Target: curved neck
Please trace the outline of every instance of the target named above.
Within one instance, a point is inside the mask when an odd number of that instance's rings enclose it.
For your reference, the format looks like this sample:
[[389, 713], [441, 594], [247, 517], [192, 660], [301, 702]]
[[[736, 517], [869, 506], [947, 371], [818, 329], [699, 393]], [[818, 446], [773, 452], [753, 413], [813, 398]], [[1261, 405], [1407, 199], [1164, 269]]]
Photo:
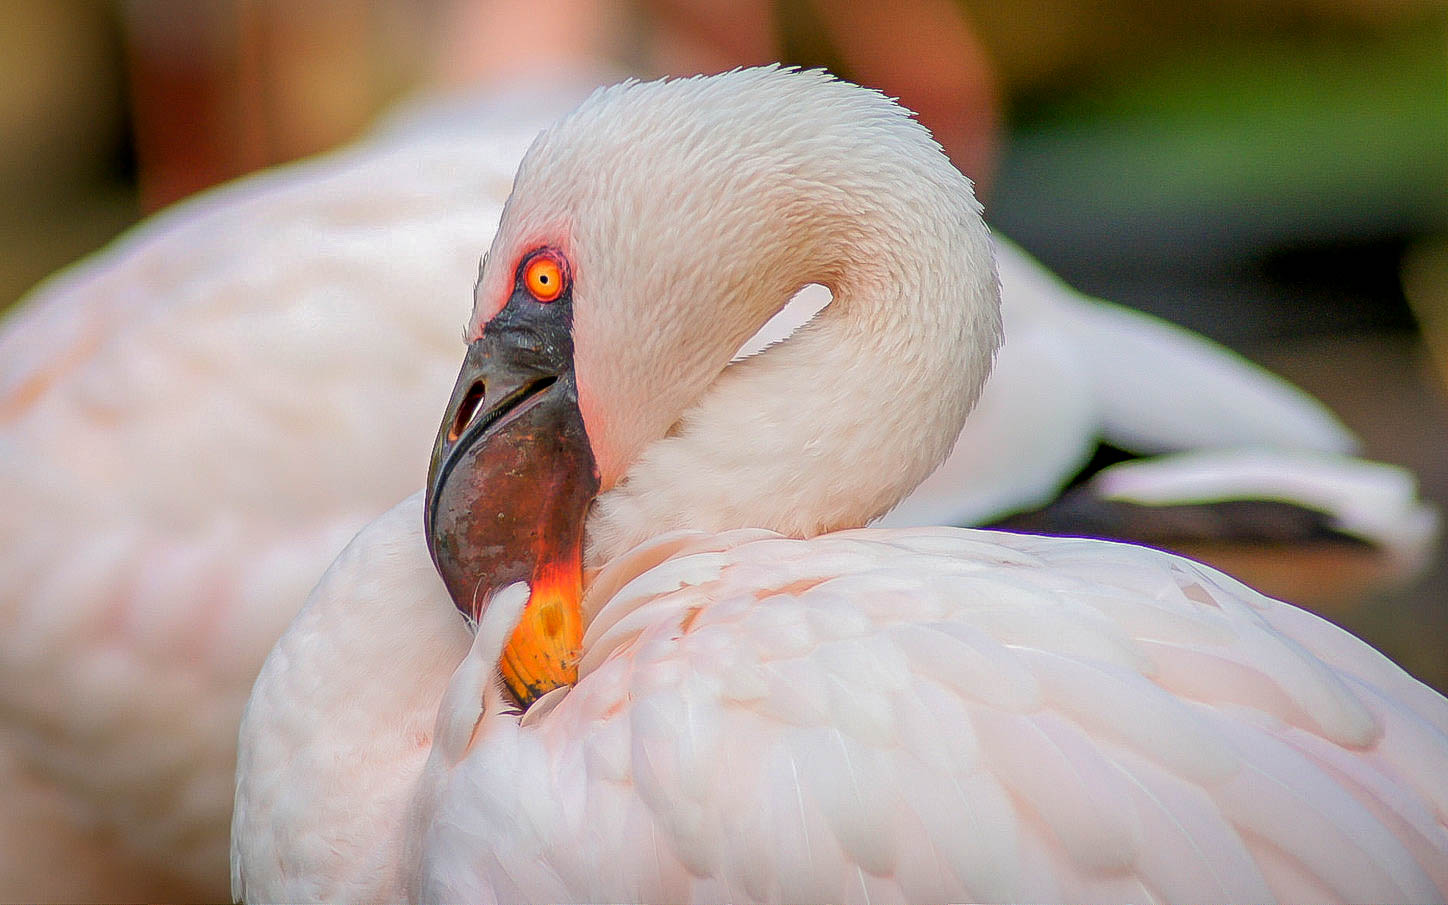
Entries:
[[[799, 536], [863, 523], [886, 510], [946, 456], [983, 382], [1000, 339], [999, 297], [988, 235], [970, 185], [921, 125], [887, 97], [817, 72], [764, 67], [712, 76], [605, 88], [537, 138], [523, 161], [479, 284], [472, 331], [497, 310], [519, 255], [545, 239], [568, 254], [573, 265], [575, 363], [581, 410], [605, 490], [588, 521], [587, 559], [595, 565], [674, 525], [704, 528], [764, 527]], [[822, 283], [835, 295], [829, 308], [785, 343], [731, 367], [737, 348], [808, 283]]]
[[[862, 525], [890, 509], [947, 456], [988, 374], [1001, 334], [998, 287], [988, 237], [968, 182], [940, 156], [913, 171], [852, 171], [850, 195], [829, 194], [798, 197], [819, 231], [801, 243], [797, 218], [778, 218], [796, 233], [758, 236], [759, 271], [801, 273], [831, 289], [834, 301], [788, 340], [723, 369], [662, 439], [648, 445], [614, 488], [598, 498], [588, 523], [590, 564], [601, 565], [658, 532], [685, 527], [715, 531], [758, 526], [801, 537]], [[721, 298], [718, 309], [752, 330], [787, 302], [792, 292], [758, 284], [751, 295]], [[767, 259], [781, 247], [799, 250], [786, 269]], [[726, 361], [736, 332], [715, 328], [728, 339], [714, 352]], [[750, 249], [738, 250], [751, 267]]]

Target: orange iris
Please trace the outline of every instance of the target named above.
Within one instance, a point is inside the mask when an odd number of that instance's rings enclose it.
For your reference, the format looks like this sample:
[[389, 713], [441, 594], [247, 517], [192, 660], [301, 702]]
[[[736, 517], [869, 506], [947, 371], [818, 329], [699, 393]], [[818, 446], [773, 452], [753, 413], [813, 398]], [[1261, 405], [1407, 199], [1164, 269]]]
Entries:
[[552, 255], [545, 252], [537, 255], [527, 263], [524, 273], [524, 284], [532, 296], [540, 302], [551, 302], [559, 297], [563, 291], [565, 279], [561, 263]]

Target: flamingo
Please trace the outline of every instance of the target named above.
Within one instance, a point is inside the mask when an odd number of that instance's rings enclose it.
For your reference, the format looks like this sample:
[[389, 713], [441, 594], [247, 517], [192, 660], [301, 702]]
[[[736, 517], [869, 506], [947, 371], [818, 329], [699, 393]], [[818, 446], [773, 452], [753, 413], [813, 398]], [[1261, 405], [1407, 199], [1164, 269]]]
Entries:
[[[0, 807], [0, 895], [32, 900], [218, 899], [224, 896], [237, 721], [261, 663], [326, 567], [359, 529], [423, 481], [431, 421], [445, 400], [456, 368], [457, 324], [465, 316], [465, 287], [496, 227], [516, 166], [541, 124], [539, 114], [576, 100], [573, 87], [550, 88], [488, 103], [401, 110], [362, 141], [332, 154], [232, 183], [155, 217], [96, 256], [45, 283], [0, 326], [0, 778], [11, 792]], [[1098, 300], [1086, 299], [1055, 279], [1021, 250], [995, 237], [1009, 341], [948, 462], [880, 523], [902, 525], [982, 522], [1051, 499], [1088, 457], [1098, 437], [1143, 453], [1193, 449], [1217, 464], [1246, 446], [1265, 458], [1266, 479], [1212, 493], [1287, 496], [1326, 512], [1342, 533], [1363, 537], [1408, 573], [1425, 557], [1433, 518], [1402, 469], [1346, 458], [1353, 436], [1319, 403], [1270, 374], [1179, 328]], [[1173, 461], [1148, 459], [1168, 473], [1106, 495], [1162, 500], [1162, 482], [1189, 472]], [[1154, 396], [1132, 391], [1132, 374], [1152, 374]], [[1167, 485], [1167, 499], [1202, 499], [1197, 489]], [[756, 337], [755, 348], [789, 333], [778, 322]]]
[[[484, 107], [407, 109], [360, 143], [327, 156], [239, 181], [167, 211], [36, 291], [0, 329], [0, 599], [8, 630], [0, 644], [0, 775], [10, 792], [0, 812], [0, 892], [11, 898], [64, 900], [217, 899], [224, 895], [237, 720], [260, 664], [323, 570], [356, 531], [422, 481], [428, 423], [448, 393], [461, 309], [447, 303], [476, 271], [477, 251], [491, 238], [519, 158], [561, 90]], [[1305, 475], [1342, 531], [1364, 537], [1411, 571], [1431, 536], [1431, 518], [1402, 469], [1342, 458], [1354, 439], [1318, 402], [1186, 331], [1074, 293], [997, 236], [1009, 342], [951, 459], [885, 521], [900, 524], [979, 521], [1050, 498], [1086, 458], [1097, 435], [1142, 452], [1249, 445], [1270, 458], [1270, 487], [1304, 498], [1285, 478]], [[1131, 369], [1156, 374], [1161, 398], [1128, 397], [1120, 391]]]
[[[1002, 328], [993, 249], [969, 183], [898, 104], [822, 73], [769, 68], [603, 89], [537, 138], [523, 160], [476, 285], [468, 353], [437, 435], [427, 487], [363, 529], [335, 561], [263, 665], [241, 725], [232, 834], [232, 893], [243, 900], [1061, 900], [1442, 901], [1448, 894], [1448, 702], [1345, 631], [1189, 560], [1145, 547], [960, 528], [867, 528], [945, 459], [986, 379]], [[733, 353], [805, 283], [827, 284], [834, 302], [786, 340], [739, 362]]]

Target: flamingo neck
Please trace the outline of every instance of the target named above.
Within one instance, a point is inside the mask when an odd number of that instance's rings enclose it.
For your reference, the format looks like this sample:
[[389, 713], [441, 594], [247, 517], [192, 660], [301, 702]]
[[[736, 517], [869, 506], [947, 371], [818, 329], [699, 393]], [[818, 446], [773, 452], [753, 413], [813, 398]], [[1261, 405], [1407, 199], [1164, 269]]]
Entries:
[[[678, 529], [727, 530], [757, 526], [800, 538], [864, 524], [892, 508], [946, 458], [988, 374], [1001, 337], [998, 286], [987, 233], [969, 184], [938, 152], [884, 169], [866, 164], [834, 174], [837, 189], [791, 198], [811, 223], [802, 242], [798, 216], [778, 219], [779, 233], [755, 233], [755, 245], [717, 253], [743, 259], [729, 269], [800, 273], [832, 290], [833, 302], [787, 340], [723, 369], [660, 439], [648, 444], [612, 489], [598, 498], [588, 524], [590, 564], [601, 565], [660, 532]], [[728, 338], [713, 354], [727, 356], [725, 345], [781, 308], [797, 287], [756, 285], [752, 295], [737, 294], [717, 299], [719, 318], [741, 329], [718, 331]], [[797, 256], [782, 269], [776, 257], [780, 248], [794, 249]]]

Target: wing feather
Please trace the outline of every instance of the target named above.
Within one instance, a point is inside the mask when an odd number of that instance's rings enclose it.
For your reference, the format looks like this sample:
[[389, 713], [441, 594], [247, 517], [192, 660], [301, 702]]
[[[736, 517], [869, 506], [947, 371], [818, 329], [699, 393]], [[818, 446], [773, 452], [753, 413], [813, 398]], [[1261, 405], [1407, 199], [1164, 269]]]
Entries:
[[[654, 856], [629, 840], [652, 838], [688, 873], [690, 894], [746, 900], [1037, 899], [1179, 901], [1186, 899], [1426, 900], [1444, 897], [1448, 836], [1441, 806], [1444, 742], [1431, 696], [1400, 703], [1395, 691], [1408, 680], [1339, 630], [1171, 554], [1120, 545], [942, 529], [890, 532], [866, 529], [802, 541], [743, 535], [728, 544], [677, 547], [678, 560], [698, 556], [705, 582], [687, 587], [660, 578], [655, 596], [621, 592], [603, 604], [598, 618], [630, 627], [591, 675], [534, 725], [497, 724], [502, 737], [546, 732], [550, 744], [586, 753], [572, 760], [555, 753], [508, 768], [543, 771], [545, 789], [575, 762], [633, 807], [634, 835], [610, 840], [609, 866], [563, 891], [564, 898], [654, 898]], [[464, 829], [473, 848], [508, 833], [513, 817], [498, 809]], [[541, 829], [536, 849], [515, 856], [567, 861], [580, 841]], [[457, 768], [453, 783], [490, 769], [482, 746]], [[475, 862], [450, 866], [482, 889], [489, 880]], [[727, 695], [740, 673], [758, 676], [751, 696]], [[662, 576], [688, 574], [692, 566], [664, 559]], [[610, 817], [602, 811], [564, 823], [579, 828]]]

